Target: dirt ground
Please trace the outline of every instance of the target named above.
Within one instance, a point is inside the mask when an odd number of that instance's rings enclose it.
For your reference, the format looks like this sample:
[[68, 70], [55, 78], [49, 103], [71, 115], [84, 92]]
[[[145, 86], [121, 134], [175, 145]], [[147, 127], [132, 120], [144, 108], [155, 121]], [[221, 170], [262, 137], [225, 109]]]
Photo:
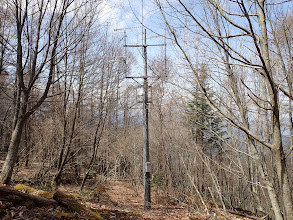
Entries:
[[[107, 181], [106, 186], [101, 186], [100, 193], [101, 194], [96, 196], [99, 197], [99, 201], [85, 202], [85, 205], [92, 208], [99, 209], [110, 209], [123, 211], [135, 213], [142, 215], [143, 219], [150, 220], [185, 220], [206, 219], [217, 220], [224, 219], [231, 220], [238, 219], [249, 220], [249, 218], [245, 218], [227, 213], [225, 213], [221, 210], [208, 211], [210, 213], [206, 213], [203, 211], [197, 211], [193, 209], [186, 204], [177, 201], [162, 191], [152, 191], [152, 206], [151, 210], [144, 210], [143, 193], [143, 187], [134, 186], [134, 185], [127, 181], [119, 181]], [[78, 187], [66, 186], [62, 186], [61, 190], [69, 193], [73, 193], [78, 191]]]
[[[99, 209], [114, 210], [138, 214], [142, 219], [149, 220], [207, 220], [216, 220], [225, 219], [230, 220], [239, 219], [248, 220], [250, 219], [228, 213], [224, 213], [222, 209], [215, 209], [207, 213], [203, 210], [196, 210], [187, 204], [178, 201], [163, 191], [152, 187], [152, 206], [151, 210], [144, 210], [143, 193], [143, 185], [138, 186], [133, 184], [133, 181], [121, 180], [104, 180], [100, 181], [96, 179], [92, 179], [87, 182], [92, 183], [86, 187], [80, 197], [80, 202], [90, 208]], [[59, 190], [69, 194], [79, 194], [79, 186], [75, 185], [61, 185]], [[16, 179], [23, 180], [32, 174], [30, 170], [22, 170], [15, 175]], [[24, 208], [12, 207], [12, 211], [18, 214], [29, 211]], [[49, 210], [53, 216], [56, 211], [57, 210]], [[38, 217], [31, 219], [39, 219]], [[21, 220], [25, 218], [17, 218]], [[35, 210], [38, 212], [41, 210]]]

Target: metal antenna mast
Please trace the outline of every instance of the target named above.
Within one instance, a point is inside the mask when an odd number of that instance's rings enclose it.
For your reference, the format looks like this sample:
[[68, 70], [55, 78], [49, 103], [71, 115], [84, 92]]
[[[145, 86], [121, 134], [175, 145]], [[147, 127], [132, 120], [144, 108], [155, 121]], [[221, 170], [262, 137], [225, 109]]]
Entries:
[[147, 67], [147, 47], [150, 46], [163, 46], [166, 44], [158, 44], [148, 45], [146, 41], [146, 29], [144, 29], [143, 36], [143, 44], [141, 45], [125, 45], [125, 47], [142, 47], [143, 49], [144, 71], [144, 75], [142, 76], [129, 76], [125, 78], [133, 78], [131, 79], [141, 78], [144, 80], [143, 83], [144, 94], [143, 97], [144, 97], [143, 104], [143, 113], [144, 135], [144, 139], [143, 160], [144, 183], [144, 209], [148, 210], [151, 209], [151, 165], [150, 161], [149, 144], [149, 106], [148, 91], [149, 87], [148, 82], [148, 78], [151, 76], [148, 76]]
[[144, 181], [144, 209], [147, 210], [151, 209], [151, 175], [150, 171], [151, 167], [150, 161], [149, 146], [149, 120], [148, 116], [149, 112], [148, 91], [148, 84], [147, 63], [147, 54], [146, 33], [146, 29], [144, 29], [144, 15], [143, 11], [144, 7], [144, 0], [142, 0], [142, 43], [143, 49], [144, 71], [144, 81], [143, 85], [144, 91], [144, 102], [143, 106], [144, 120], [144, 140], [143, 159]]
[[144, 27], [144, 18], [143, 11], [144, 1], [142, 0], [142, 22], [141, 20], [142, 28], [142, 44], [140, 45], [126, 45], [126, 36], [125, 39], [125, 47], [140, 47], [143, 49], [142, 54], [144, 62], [144, 72], [143, 76], [129, 76], [125, 78], [130, 78], [134, 79], [139, 78], [143, 79], [143, 88], [144, 92], [143, 99], [143, 113], [144, 135], [143, 159], [144, 184], [144, 193], [143, 197], [144, 199], [144, 209], [147, 210], [151, 209], [151, 165], [150, 161], [149, 142], [149, 101], [148, 88], [149, 90], [148, 78], [151, 76], [148, 76], [147, 67], [147, 47], [150, 46], [164, 46], [167, 44], [161, 44], [147, 45], [146, 38], [146, 30]]
[[149, 120], [148, 115], [149, 111], [148, 90], [148, 84], [147, 63], [147, 55], [146, 34], [146, 28], [144, 31], [143, 57], [144, 59], [144, 109], [144, 150], [143, 155], [144, 153], [144, 208], [146, 209], [150, 209], [151, 207], [151, 189], [150, 176], [151, 178], [150, 171], [150, 165], [149, 144], [149, 123], [148, 125]]

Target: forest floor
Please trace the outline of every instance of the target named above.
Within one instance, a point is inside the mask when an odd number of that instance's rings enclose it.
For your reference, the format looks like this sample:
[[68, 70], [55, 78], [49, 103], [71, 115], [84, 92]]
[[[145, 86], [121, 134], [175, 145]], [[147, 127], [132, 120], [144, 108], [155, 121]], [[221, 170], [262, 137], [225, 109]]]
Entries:
[[[105, 197], [110, 199], [107, 201], [107, 199], [103, 201], [103, 198], [100, 198], [100, 203], [93, 203], [87, 202], [87, 205], [100, 209], [118, 209], [118, 210], [140, 214], [144, 219], [149, 220], [205, 220], [213, 220], [228, 219], [226, 220], [239, 219], [247, 220], [250, 218], [246, 218], [234, 215], [228, 213], [224, 213], [221, 209], [216, 210], [206, 213], [202, 210], [203, 211], [197, 211], [188, 205], [177, 201], [171, 197], [165, 192], [161, 190], [153, 190], [152, 195], [152, 206], [151, 210], [144, 210], [143, 193], [143, 187], [134, 186], [134, 185], [126, 181], [109, 181], [104, 192]], [[103, 197], [103, 194], [100, 196]]]
[[[78, 200], [87, 207], [96, 210], [110, 210], [112, 214], [104, 219], [119, 219], [158, 220], [220, 220], [225, 219], [229, 220], [238, 219], [249, 220], [249, 218], [245, 218], [241, 216], [233, 215], [229, 213], [224, 213], [222, 209], [211, 209], [208, 214], [202, 210], [196, 210], [189, 205], [178, 201], [172, 197], [165, 191], [154, 188], [152, 190], [152, 206], [151, 210], [144, 210], [143, 196], [143, 186], [133, 184], [133, 182], [125, 180], [113, 180], [99, 181], [92, 179], [88, 181], [91, 184], [84, 188], [83, 192], [79, 197], [79, 186], [71, 184], [60, 186], [59, 190], [67, 194], [77, 195]], [[0, 219], [81, 219], [78, 215], [68, 216], [59, 216], [60, 213], [70, 212], [62, 207], [53, 208], [47, 207], [38, 208], [16, 205], [11, 203], [1, 202], [1, 194], [0, 197]], [[22, 180], [22, 175], [16, 176]]]

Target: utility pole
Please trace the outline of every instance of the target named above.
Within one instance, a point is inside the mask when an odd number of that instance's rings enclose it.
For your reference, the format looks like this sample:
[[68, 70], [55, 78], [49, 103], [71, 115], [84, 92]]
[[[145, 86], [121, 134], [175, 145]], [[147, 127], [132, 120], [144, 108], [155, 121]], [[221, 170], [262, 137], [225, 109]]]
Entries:
[[125, 78], [133, 78], [131, 79], [139, 78], [143, 78], [143, 85], [144, 93], [143, 98], [144, 96], [143, 105], [143, 113], [144, 133], [144, 140], [143, 157], [143, 161], [144, 183], [144, 209], [147, 210], [151, 209], [151, 165], [150, 161], [149, 144], [149, 106], [148, 91], [149, 87], [148, 82], [148, 78], [149, 78], [147, 70], [147, 47], [150, 46], [163, 46], [166, 44], [147, 45], [146, 40], [146, 29], [144, 29], [143, 35], [144, 39], [142, 45], [125, 45], [125, 47], [142, 47], [143, 49], [144, 71], [144, 75], [142, 76], [130, 76]]
[[149, 143], [149, 126], [148, 121], [149, 123], [148, 116], [149, 111], [148, 92], [148, 84], [147, 63], [147, 54], [146, 33], [146, 29], [144, 29], [144, 40], [143, 49], [144, 69], [144, 120], [144, 153], [143, 151], [144, 157], [144, 209], [148, 210], [149, 209], [151, 208], [151, 195], [150, 170], [150, 166]]

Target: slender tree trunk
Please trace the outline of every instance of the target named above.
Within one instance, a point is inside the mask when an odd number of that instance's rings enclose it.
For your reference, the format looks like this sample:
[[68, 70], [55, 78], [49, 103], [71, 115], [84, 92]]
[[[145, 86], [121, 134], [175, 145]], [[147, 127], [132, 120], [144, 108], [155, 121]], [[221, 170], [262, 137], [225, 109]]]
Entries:
[[282, 143], [282, 139], [280, 127], [279, 111], [278, 102], [278, 93], [275, 87], [274, 82], [272, 78], [272, 71], [269, 56], [268, 42], [266, 21], [265, 8], [264, 4], [265, 0], [259, 0], [259, 20], [261, 36], [260, 40], [263, 63], [265, 64], [266, 78], [268, 86], [270, 102], [272, 106], [273, 110], [272, 118], [273, 128], [273, 138], [272, 149], [273, 161], [276, 168], [282, 195], [283, 203], [286, 219], [293, 219], [293, 204], [291, 195], [291, 191], [287, 172], [285, 156], [284, 155]]
[[30, 151], [31, 148], [30, 143], [30, 137], [29, 132], [28, 130], [30, 129], [29, 120], [27, 120], [24, 126], [25, 126], [25, 138], [24, 143], [25, 141], [24, 145], [25, 143], [25, 167], [28, 167], [29, 163]]
[[[268, 193], [274, 213], [277, 220], [282, 220], [283, 218], [278, 200], [277, 194], [272, 182], [268, 177], [267, 169], [265, 165], [262, 161], [258, 151], [252, 138], [248, 136], [248, 146], [250, 150], [252, 153], [253, 162], [254, 162], [263, 180], [268, 191]], [[241, 101], [239, 90], [236, 79], [232, 70], [228, 63], [229, 63], [229, 60], [228, 55], [225, 51], [225, 57], [223, 57], [223, 58], [226, 63], [226, 70], [228, 73], [229, 79], [233, 93], [234, 93], [235, 97], [236, 104], [239, 109], [241, 120], [242, 120], [245, 127], [249, 129], [250, 128], [247, 116], [247, 112], [246, 108]], [[258, 197], [257, 200], [259, 200]]]
[[25, 119], [21, 118], [17, 120], [17, 122], [14, 129], [13, 130], [7, 156], [5, 162], [3, 166], [2, 171], [0, 178], [0, 181], [5, 184], [9, 184], [10, 182], [14, 166], [17, 159], [22, 132], [25, 123]]
[[284, 210], [286, 214], [286, 219], [291, 220], [293, 219], [293, 207], [292, 203], [291, 190], [288, 176], [286, 164], [284, 155], [283, 150], [276, 148], [272, 150], [272, 151], [274, 163], [277, 171], [279, 182], [282, 194], [283, 200]]

